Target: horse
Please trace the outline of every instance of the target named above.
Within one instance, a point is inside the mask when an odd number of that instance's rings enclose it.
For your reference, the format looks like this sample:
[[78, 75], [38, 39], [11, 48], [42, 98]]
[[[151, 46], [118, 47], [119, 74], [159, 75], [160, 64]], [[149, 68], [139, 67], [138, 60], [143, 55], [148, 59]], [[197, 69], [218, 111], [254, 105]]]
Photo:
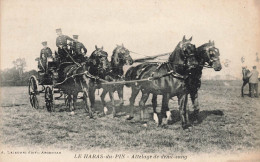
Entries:
[[163, 63], [158, 65], [157, 63], [145, 63], [129, 69], [126, 73], [126, 80], [133, 80], [137, 79], [144, 80], [149, 79], [145, 82], [139, 82], [136, 86], [136, 84], [127, 85], [132, 87], [132, 92], [130, 102], [131, 109], [130, 116], [126, 119], [130, 120], [133, 118], [133, 114], [134, 102], [136, 97], [140, 90], [142, 91], [142, 96], [139, 105], [141, 108], [141, 120], [143, 120], [144, 107], [150, 93], [157, 95], [163, 95], [163, 105], [168, 104], [169, 97], [178, 96], [179, 108], [182, 121], [182, 125], [183, 129], [187, 129], [190, 125], [186, 108], [187, 108], [187, 97], [189, 93], [188, 89], [187, 80], [189, 76], [190, 70], [198, 65], [198, 62], [196, 58], [196, 49], [195, 45], [191, 44], [192, 36], [188, 41], [184, 36], [182, 40], [178, 44], [174, 50], [169, 57], [168, 62]]
[[198, 91], [201, 85], [201, 81], [202, 71], [204, 67], [209, 68], [213, 68], [216, 72], [221, 70], [222, 68], [222, 66], [220, 60], [220, 56], [219, 49], [215, 47], [215, 44], [213, 40], [212, 43], [209, 39], [209, 42], [202, 45], [197, 48], [197, 50], [199, 66], [197, 66], [197, 68], [192, 69], [191, 74], [189, 78], [190, 86], [191, 84], [190, 91], [190, 96], [192, 103], [194, 111], [193, 113], [193, 117], [194, 121], [197, 121], [198, 120], [199, 108], [198, 95]]
[[92, 112], [89, 108], [87, 101], [88, 86], [88, 82], [89, 78], [87, 78], [84, 74], [87, 70], [88, 69], [88, 65], [87, 64], [83, 64], [80, 66], [76, 65], [73, 63], [65, 63], [60, 66], [60, 69], [63, 75], [61, 76], [60, 74], [59, 82], [55, 84], [57, 88], [61, 89], [66, 97], [65, 100], [65, 105], [68, 106], [71, 113], [74, 113], [76, 100], [77, 100], [78, 93], [82, 91], [83, 93], [83, 99], [85, 102], [85, 108], [89, 113], [89, 115], [92, 119]]
[[[66, 99], [65, 100], [66, 106], [68, 106], [72, 114], [75, 109], [75, 105], [77, 98], [79, 92], [83, 92], [83, 99], [85, 102], [85, 110], [89, 113], [89, 117], [93, 119], [93, 113], [91, 107], [88, 106], [87, 97], [89, 93], [89, 86], [91, 79], [95, 79], [95, 77], [89, 73], [89, 69], [90, 69], [92, 62], [89, 61], [91, 60], [85, 59], [81, 64], [72, 62], [65, 62], [60, 65], [58, 69], [59, 77], [58, 82], [59, 80], [59, 83], [55, 83], [56, 87], [62, 90], [65, 95], [66, 95]], [[101, 67], [101, 68], [105, 69], [106, 68], [105, 63], [100, 63]]]
[[[242, 67], [242, 71], [243, 79], [242, 77], [243, 83], [241, 89], [241, 96], [244, 97], [244, 87], [249, 83], [249, 79], [248, 75], [250, 72], [249, 68], [248, 70], [247, 67]], [[250, 88], [251, 88], [249, 85], [249, 95], [250, 93]]]
[[[124, 80], [124, 76], [123, 66], [126, 65], [131, 65], [133, 64], [133, 60], [129, 53], [130, 53], [128, 49], [124, 47], [123, 43], [121, 46], [117, 45], [117, 46], [113, 51], [113, 53], [111, 59], [111, 70], [106, 74], [105, 79], [105, 80], [115, 82]], [[124, 85], [122, 84], [119, 84], [115, 85], [102, 85], [103, 90], [101, 96], [100, 95], [102, 103], [105, 116], [107, 113], [107, 109], [105, 99], [104, 99], [107, 93], [109, 92], [110, 98], [113, 106], [113, 110], [112, 112], [114, 117], [116, 116], [116, 112], [114, 104], [114, 99], [113, 94], [116, 90], [117, 91], [119, 99], [120, 99], [120, 104], [119, 102], [120, 107], [124, 104], [123, 95], [123, 89]]]
[[[199, 63], [197, 67], [190, 70], [190, 73], [188, 81], [188, 88], [190, 92], [190, 96], [193, 106], [194, 111], [192, 115], [195, 121], [198, 119], [199, 109], [198, 95], [198, 91], [201, 85], [201, 81], [202, 71], [204, 67], [211, 68], [212, 68], [216, 71], [220, 71], [222, 68], [219, 57], [220, 56], [219, 51], [215, 46], [214, 41], [213, 42], [209, 41], [209, 42], [204, 44], [197, 48], [197, 58], [196, 56], [198, 63]], [[159, 125], [159, 123], [158, 114], [156, 110], [157, 104], [157, 95], [153, 94], [152, 100], [153, 112], [154, 113], [153, 117], [156, 123]], [[168, 123], [169, 120], [171, 120], [171, 114], [169, 110], [168, 104], [167, 104], [163, 101], [165, 100], [163, 97], [162, 112], [162, 113], [166, 113], [166, 118], [165, 123]], [[162, 116], [165, 116], [165, 114], [162, 114]]]
[[[123, 67], [125, 65], [131, 65], [133, 64], [133, 60], [129, 54], [129, 50], [125, 48], [122, 43], [122, 46], [117, 45], [117, 46], [113, 51], [112, 58], [111, 56], [111, 61], [109, 64], [108, 70], [104, 71], [101, 70], [103, 69], [98, 69], [97, 67], [99, 63], [98, 62], [99, 59], [102, 59], [94, 54], [89, 57], [93, 60], [97, 60], [96, 68], [94, 65], [92, 70], [89, 70], [91, 74], [99, 76], [101, 78], [101, 82], [91, 82], [91, 91], [90, 89], [91, 94], [90, 97], [91, 107], [94, 108], [95, 101], [95, 97], [94, 94], [96, 89], [104, 88], [103, 89], [101, 96], [101, 101], [103, 106], [104, 114], [106, 115], [108, 110], [106, 106], [105, 97], [108, 92], [113, 106], [113, 110], [112, 113], [114, 118], [116, 115], [116, 113], [114, 101], [114, 92], [117, 91], [120, 100], [120, 104], [118, 105], [122, 106], [124, 102], [123, 101], [123, 89], [124, 85], [122, 84], [116, 85], [103, 85], [102, 82], [109, 82], [113, 81], [114, 82], [123, 80], [123, 72], [124, 74]], [[107, 57], [107, 55], [104, 56]], [[93, 73], [96, 72], [96, 74]]]
[[[201, 81], [202, 71], [204, 67], [211, 68], [212, 68], [216, 71], [221, 71], [222, 67], [219, 56], [220, 56], [219, 51], [219, 49], [215, 47], [215, 44], [213, 40], [213, 42], [209, 41], [209, 42], [202, 45], [197, 48], [197, 60], [199, 64], [194, 69], [190, 70], [190, 74], [187, 81], [188, 83], [188, 88], [194, 111], [192, 116], [195, 122], [196, 121], [198, 120], [199, 108], [198, 95], [198, 91], [201, 85]], [[171, 120], [171, 114], [169, 110], [168, 104], [164, 104], [162, 108], [162, 113], [166, 112], [167, 117], [165, 122], [168, 123], [169, 120]], [[157, 96], [153, 96], [152, 102], [154, 113], [155, 120], [157, 123], [156, 117], [157, 113], [156, 111], [156, 107], [157, 105], [155, 101], [157, 98]]]

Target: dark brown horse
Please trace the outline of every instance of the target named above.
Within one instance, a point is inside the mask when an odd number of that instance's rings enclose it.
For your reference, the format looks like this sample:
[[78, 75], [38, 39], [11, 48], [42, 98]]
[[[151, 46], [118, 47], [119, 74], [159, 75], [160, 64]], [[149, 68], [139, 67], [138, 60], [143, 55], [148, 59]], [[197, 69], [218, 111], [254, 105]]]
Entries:
[[[250, 72], [249, 68], [248, 70], [247, 67], [242, 67], [242, 71], [243, 79], [242, 77], [243, 83], [241, 89], [241, 96], [244, 97], [244, 87], [249, 83], [249, 79], [248, 75]], [[250, 93], [250, 88], [251, 88], [249, 85], [249, 95]]]
[[60, 68], [61, 71], [62, 69], [62, 75], [60, 75], [60, 82], [55, 84], [56, 86], [54, 87], [61, 89], [66, 97], [65, 101], [66, 105], [67, 106], [68, 106], [72, 114], [75, 109], [75, 105], [77, 98], [79, 92], [83, 92], [83, 98], [85, 102], [85, 108], [88, 113], [89, 111], [89, 115], [92, 119], [92, 112], [88, 105], [87, 100], [88, 87], [89, 77], [86, 75], [88, 71], [88, 65], [86, 61], [79, 66], [72, 63], [67, 63], [63, 64]]
[[91, 79], [90, 78], [89, 87], [89, 97], [91, 105], [91, 109], [94, 110], [95, 104], [95, 90], [101, 88], [101, 80], [104, 80], [106, 75], [109, 71], [111, 66], [107, 58], [108, 54], [103, 50], [103, 46], [100, 48], [99, 49], [96, 45], [95, 47], [95, 51], [93, 51], [89, 58], [90, 62], [89, 73], [94, 76], [96, 77]]
[[191, 86], [190, 87], [190, 96], [193, 106], [194, 111], [193, 116], [194, 120], [196, 121], [198, 120], [199, 108], [198, 95], [198, 91], [201, 85], [201, 81], [202, 71], [204, 67], [209, 68], [213, 68], [215, 72], [216, 71], [220, 71], [222, 68], [222, 66], [220, 60], [220, 56], [219, 49], [215, 47], [215, 44], [213, 40], [213, 42], [209, 41], [209, 43], [206, 43], [197, 48], [197, 52], [198, 56], [197, 59], [199, 63], [199, 66], [198, 66], [191, 71], [191, 74], [189, 80]]
[[[220, 56], [218, 47], [216, 49], [214, 42], [209, 41], [209, 43], [206, 43], [197, 48], [197, 60], [199, 63], [197, 67], [192, 69], [191, 68], [189, 76], [187, 80], [188, 86], [187, 86], [189, 91], [191, 100], [193, 105], [194, 112], [192, 116], [195, 121], [199, 120], [198, 119], [199, 110], [198, 91], [201, 85], [201, 81], [202, 71], [204, 67], [211, 68], [212, 68], [216, 71], [220, 71], [222, 68], [219, 57]], [[167, 117], [165, 122], [167, 123], [169, 119], [170, 121], [171, 119], [171, 114], [169, 110], [168, 104], [165, 103], [162, 107], [162, 113], [166, 112]], [[153, 96], [153, 97], [152, 101], [153, 105], [155, 121], [157, 121], [156, 118], [157, 113], [156, 112], [156, 108], [157, 104], [156, 103], [157, 96]], [[166, 115], [162, 114], [162, 117]]]
[[94, 94], [96, 89], [98, 89], [102, 88], [103, 90], [101, 96], [100, 95], [103, 106], [104, 114], [106, 114], [108, 110], [106, 105], [105, 98], [105, 97], [108, 92], [113, 106], [113, 117], [115, 117], [116, 113], [114, 101], [114, 92], [117, 91], [120, 101], [120, 106], [124, 105], [123, 104], [123, 84], [109, 85], [105, 85], [101, 83], [110, 82], [122, 81], [123, 79], [123, 66], [126, 65], [132, 65], [133, 61], [130, 55], [129, 54], [129, 50], [127, 49], [122, 45], [123, 46], [117, 46], [113, 51], [112, 57], [111, 59], [111, 63], [107, 62], [108, 66], [109, 65], [107, 69], [105, 70], [98, 68], [100, 62], [99, 60], [103, 58], [107, 59], [107, 54], [104, 54], [103, 57], [100, 57], [94, 53], [90, 56], [90, 60], [95, 60], [96, 64], [91, 70], [90, 68], [90, 73], [93, 75], [100, 77], [99, 81], [95, 81], [93, 80], [90, 84], [90, 96], [91, 106], [93, 109], [95, 102], [95, 98]]
[[[103, 78], [107, 81], [112, 82], [122, 81], [124, 80], [124, 76], [123, 66], [126, 65], [132, 65], [133, 63], [133, 59], [131, 58], [129, 50], [125, 48], [123, 44], [121, 46], [117, 45], [117, 46], [113, 51], [113, 53], [111, 59], [111, 69], [104, 75], [107, 75]], [[116, 112], [114, 104], [114, 99], [113, 94], [116, 90], [117, 91], [120, 101], [119, 105], [122, 106], [124, 102], [123, 99], [123, 90], [124, 86], [123, 84], [109, 85], [105, 85], [103, 84], [102, 86], [103, 90], [101, 95], [101, 99], [103, 107], [104, 113], [106, 116], [107, 112], [107, 108], [106, 104], [105, 99], [104, 99], [107, 93], [109, 93], [110, 97], [113, 107], [113, 114], [114, 118], [116, 116]]]
[[142, 92], [142, 96], [139, 105], [141, 108], [141, 118], [143, 121], [143, 112], [145, 104], [148, 98], [150, 93], [157, 95], [163, 95], [163, 105], [168, 103], [169, 98], [174, 96], [178, 97], [180, 113], [182, 121], [182, 127], [186, 128], [190, 125], [186, 108], [187, 102], [187, 97], [189, 93], [188, 89], [187, 80], [189, 76], [190, 70], [198, 65], [198, 62], [196, 58], [196, 46], [189, 42], [193, 39], [186, 40], [184, 36], [182, 41], [178, 43], [175, 49], [169, 57], [168, 62], [159, 65], [155, 63], [145, 63], [129, 69], [126, 75], [126, 79], [129, 80], [144, 79], [151, 78], [151, 81], [141, 82], [137, 85], [131, 84], [132, 92], [130, 100], [131, 109], [131, 113], [128, 119], [133, 119], [133, 105], [136, 97], [140, 89]]

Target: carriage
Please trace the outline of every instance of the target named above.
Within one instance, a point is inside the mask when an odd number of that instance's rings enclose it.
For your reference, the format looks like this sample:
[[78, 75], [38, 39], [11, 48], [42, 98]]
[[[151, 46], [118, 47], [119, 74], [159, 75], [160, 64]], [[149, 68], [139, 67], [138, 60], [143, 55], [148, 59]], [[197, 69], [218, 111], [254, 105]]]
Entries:
[[[33, 108], [38, 109], [39, 107], [39, 102], [37, 96], [42, 93], [44, 94], [45, 102], [47, 110], [51, 112], [52, 111], [54, 111], [54, 109], [53, 105], [54, 99], [58, 99], [58, 98], [62, 97], [62, 91], [60, 88], [56, 88], [55, 85], [57, 83], [58, 75], [57, 71], [58, 65], [58, 61], [52, 58], [47, 58], [46, 68], [43, 72], [43, 70], [39, 70], [38, 72], [38, 76], [33, 75], [29, 78], [28, 85], [28, 90], [30, 103]], [[54, 93], [60, 93], [60, 96], [55, 98], [54, 97]]]
[[[163, 117], [167, 116], [166, 120], [170, 120], [170, 113], [168, 105], [169, 98], [178, 95], [179, 108], [182, 119], [182, 124], [183, 128], [189, 127], [190, 125], [186, 109], [188, 94], [190, 94], [194, 110], [194, 117], [197, 118], [198, 110], [197, 92], [200, 86], [200, 80], [203, 67], [212, 68], [216, 71], [221, 71], [221, 64], [219, 60], [219, 50], [214, 46], [214, 42], [205, 43], [205, 44], [197, 48], [192, 44], [190, 42], [192, 38], [188, 40], [184, 36], [183, 40], [179, 42], [175, 49], [170, 55], [168, 61], [161, 64], [155, 63], [148, 63], [140, 64], [140, 66], [132, 67], [126, 72], [125, 76], [123, 76], [123, 65], [135, 62], [138, 60], [133, 61], [129, 54], [129, 51], [123, 45], [115, 47], [111, 60], [111, 66], [107, 63], [107, 59], [100, 59], [108, 56], [104, 50], [103, 52], [103, 47], [97, 48], [91, 55], [88, 62], [82, 66], [73, 65], [81, 69], [80, 73], [76, 73], [68, 77], [80, 88], [83, 92], [83, 98], [86, 103], [86, 110], [88, 111], [90, 118], [93, 118], [92, 109], [95, 103], [95, 89], [103, 88], [101, 99], [105, 115], [107, 110], [104, 98], [108, 91], [113, 107], [113, 118], [116, 114], [113, 95], [116, 90], [121, 101], [120, 105], [123, 105], [123, 87], [124, 85], [132, 87], [132, 93], [130, 99], [130, 116], [126, 119], [131, 120], [133, 117], [133, 104], [137, 95], [140, 90], [142, 91], [142, 96], [139, 105], [141, 109], [141, 118], [143, 121], [143, 110], [150, 93], [153, 93], [153, 108], [156, 108], [157, 103], [156, 98], [157, 95], [163, 95], [162, 105], [164, 105], [161, 111]], [[39, 108], [37, 97], [37, 94], [44, 93], [46, 106], [48, 111], [53, 111], [54, 109], [53, 105], [54, 99], [54, 93], [60, 93], [59, 99], [63, 94], [73, 94], [66, 92], [66, 88], [61, 88], [66, 79], [63, 82], [58, 76], [58, 71], [60, 68], [60, 64], [57, 68], [57, 62], [48, 60], [47, 63], [46, 73], [37, 80], [35, 76], [32, 76], [29, 81], [29, 94], [32, 107]], [[156, 109], [154, 109], [154, 118], [157, 123], [156, 117], [157, 115]], [[91, 104], [88, 108], [87, 100], [88, 96]], [[81, 76], [78, 79], [78, 85], [75, 77]], [[67, 82], [69, 87], [72, 86], [71, 82]], [[38, 89], [38, 85], [42, 86], [41, 90]], [[39, 71], [39, 76], [42, 76]], [[176, 88], [181, 87], [180, 90]], [[164, 84], [158, 84], [162, 82]], [[75, 95], [77, 99], [77, 93]]]

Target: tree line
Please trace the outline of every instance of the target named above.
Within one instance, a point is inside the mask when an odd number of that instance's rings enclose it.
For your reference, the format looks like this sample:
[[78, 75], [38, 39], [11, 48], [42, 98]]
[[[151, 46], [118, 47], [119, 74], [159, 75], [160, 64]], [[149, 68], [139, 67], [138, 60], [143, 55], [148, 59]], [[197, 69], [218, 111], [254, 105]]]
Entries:
[[0, 74], [1, 78], [1, 82], [0, 86], [24, 86], [28, 85], [28, 81], [31, 75], [33, 75], [37, 76], [38, 74], [36, 70], [31, 70], [27, 72], [24, 72], [24, 68], [26, 67], [26, 62], [24, 58], [17, 58], [17, 59], [13, 61], [13, 67], [11, 68], [6, 69], [2, 70], [1, 68]]

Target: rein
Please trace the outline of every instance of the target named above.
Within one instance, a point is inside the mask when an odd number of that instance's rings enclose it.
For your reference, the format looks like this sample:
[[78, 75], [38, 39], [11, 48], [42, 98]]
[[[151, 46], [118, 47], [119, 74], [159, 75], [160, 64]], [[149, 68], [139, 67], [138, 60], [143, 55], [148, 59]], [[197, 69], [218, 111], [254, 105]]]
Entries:
[[[155, 56], [150, 56], [138, 53], [132, 51], [128, 51], [134, 54], [141, 55], [147, 57], [147, 59], [157, 57]], [[167, 55], [168, 55], [168, 53], [166, 54], [162, 54], [162, 56]], [[166, 59], [162, 59], [156, 58], [159, 60], [164, 60]]]
[[78, 62], [77, 63], [65, 48], [64, 50], [73, 62], [74, 63], [79, 67], [82, 67]]

